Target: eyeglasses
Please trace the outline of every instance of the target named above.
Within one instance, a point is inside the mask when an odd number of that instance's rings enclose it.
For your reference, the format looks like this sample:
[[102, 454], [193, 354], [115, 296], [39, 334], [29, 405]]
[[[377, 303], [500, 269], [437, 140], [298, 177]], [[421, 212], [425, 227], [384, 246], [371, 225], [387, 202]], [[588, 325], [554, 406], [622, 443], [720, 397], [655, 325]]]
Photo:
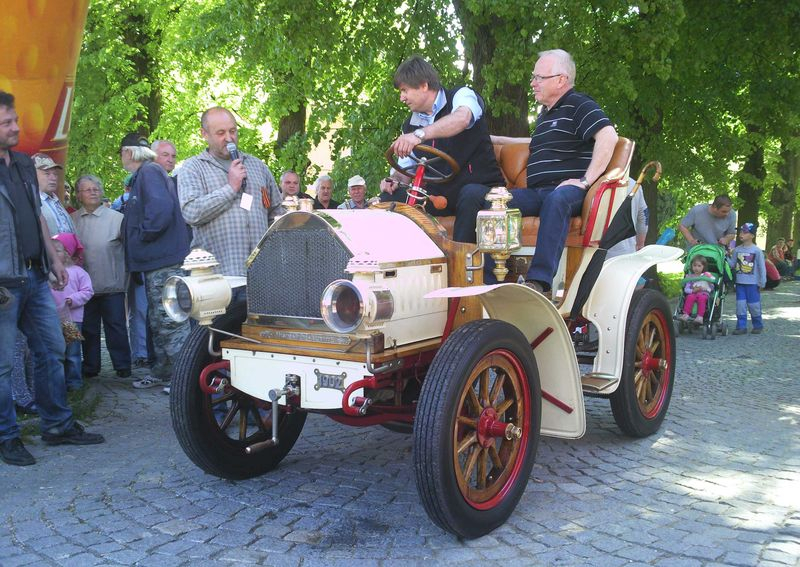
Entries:
[[531, 79], [534, 82], [540, 83], [541, 82], [548, 79], [560, 76], [563, 75], [560, 73], [558, 74], [549, 75], [545, 76], [536, 74], [532, 74]]
[[99, 193], [103, 192], [99, 188], [95, 187], [89, 187], [81, 189], [80, 188], [79, 192], [88, 193]]

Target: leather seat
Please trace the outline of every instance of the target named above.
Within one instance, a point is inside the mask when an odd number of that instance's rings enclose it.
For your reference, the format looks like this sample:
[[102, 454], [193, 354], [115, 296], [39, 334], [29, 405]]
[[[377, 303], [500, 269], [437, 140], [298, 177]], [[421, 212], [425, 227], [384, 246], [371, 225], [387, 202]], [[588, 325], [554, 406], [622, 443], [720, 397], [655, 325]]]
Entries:
[[[601, 234], [604, 227], [594, 227], [593, 207], [597, 211], [604, 196], [598, 192], [604, 182], [624, 179], [627, 175], [635, 143], [627, 138], [619, 137], [613, 155], [605, 172], [589, 189], [583, 205], [581, 216], [572, 217], [566, 241], [566, 246], [579, 247], [596, 242], [600, 238], [595, 233], [598, 228]], [[526, 187], [526, 170], [529, 148], [527, 144], [518, 144], [494, 145], [495, 154], [509, 188]], [[522, 246], [535, 246], [539, 223], [539, 217], [523, 217]], [[452, 237], [455, 216], [436, 218]], [[585, 235], [587, 227], [593, 227], [590, 236]]]

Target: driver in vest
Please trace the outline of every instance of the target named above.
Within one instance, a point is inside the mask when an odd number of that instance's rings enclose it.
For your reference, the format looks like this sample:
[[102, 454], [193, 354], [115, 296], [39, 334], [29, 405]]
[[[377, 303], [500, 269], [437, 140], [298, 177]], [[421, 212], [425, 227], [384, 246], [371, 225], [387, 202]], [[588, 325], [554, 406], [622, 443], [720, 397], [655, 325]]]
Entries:
[[[434, 215], [451, 215], [455, 213], [460, 188], [466, 184], [477, 183], [490, 186], [505, 185], [503, 176], [495, 158], [493, 147], [484, 115], [485, 105], [481, 96], [468, 87], [460, 87], [448, 90], [442, 87], [436, 69], [428, 62], [418, 56], [412, 56], [399, 66], [394, 75], [394, 85], [399, 91], [401, 101], [409, 107], [411, 114], [402, 127], [403, 134], [394, 141], [391, 147], [393, 152], [400, 158], [399, 166], [413, 168], [414, 161], [407, 156], [413, 153], [418, 158], [432, 156], [414, 149], [420, 144], [431, 146], [451, 156], [460, 165], [460, 172], [450, 182], [439, 184], [429, 183], [425, 189], [432, 194], [447, 197], [447, 208], [436, 211], [429, 202], [425, 210]], [[398, 186], [399, 181], [408, 181], [408, 177], [393, 170], [391, 176], [380, 183], [380, 201], [406, 201], [406, 191]], [[447, 175], [452, 172], [448, 165], [440, 160], [435, 166], [437, 171]]]

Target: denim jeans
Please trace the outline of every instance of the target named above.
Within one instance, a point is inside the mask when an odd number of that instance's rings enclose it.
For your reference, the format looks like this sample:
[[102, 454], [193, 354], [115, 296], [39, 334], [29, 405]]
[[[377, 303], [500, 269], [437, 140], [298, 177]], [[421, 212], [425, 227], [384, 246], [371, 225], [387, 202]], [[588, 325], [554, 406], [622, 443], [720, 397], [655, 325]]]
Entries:
[[147, 319], [148, 305], [144, 284], [138, 284], [134, 282], [134, 278], [132, 277], [128, 288], [127, 301], [128, 320], [130, 344], [131, 356], [135, 359], [149, 359], [150, 355], [148, 347], [148, 338], [149, 332]]
[[757, 284], [742, 284], [736, 283], [736, 300], [737, 329], [747, 329], [747, 315], [749, 310], [753, 330], [763, 328], [762, 312], [759, 288]]
[[[585, 190], [576, 186], [566, 185], [559, 187], [548, 187], [511, 189], [512, 199], [508, 204], [508, 208], [518, 208], [523, 216], [538, 216], [540, 220], [537, 236], [536, 251], [525, 279], [539, 281], [549, 287], [555, 274], [565, 244], [571, 217], [580, 213], [586, 194]], [[463, 187], [460, 192], [454, 228], [453, 240], [464, 242], [476, 242], [476, 219], [478, 212], [491, 206], [484, 198], [490, 189], [486, 185], [470, 184]], [[494, 263], [487, 254], [485, 261], [485, 282], [497, 283], [491, 271], [494, 267]]]
[[34, 363], [34, 379], [35, 399], [40, 413], [40, 425], [42, 430], [58, 434], [71, 427], [73, 420], [72, 412], [66, 401], [66, 386], [64, 374], [65, 345], [60, 322], [46, 276], [37, 266], [28, 271], [28, 279], [24, 286], [8, 288], [13, 297], [12, 301], [0, 307], [0, 442], [19, 437], [19, 428], [17, 424], [11, 386], [11, 378], [17, 330], [21, 330], [26, 336]]
[[115, 370], [131, 370], [131, 358], [125, 314], [125, 293], [117, 293], [96, 294], [85, 306], [83, 326], [82, 331], [85, 339], [83, 343], [83, 372], [95, 375], [101, 371], [101, 349], [100, 340], [101, 320], [105, 331], [106, 346]]
[[[65, 358], [65, 379], [68, 390], [79, 389], [83, 383], [82, 378], [81, 345], [81, 341], [75, 341], [66, 345]], [[82, 328], [82, 323], [76, 322], [74, 323], [80, 331]]]

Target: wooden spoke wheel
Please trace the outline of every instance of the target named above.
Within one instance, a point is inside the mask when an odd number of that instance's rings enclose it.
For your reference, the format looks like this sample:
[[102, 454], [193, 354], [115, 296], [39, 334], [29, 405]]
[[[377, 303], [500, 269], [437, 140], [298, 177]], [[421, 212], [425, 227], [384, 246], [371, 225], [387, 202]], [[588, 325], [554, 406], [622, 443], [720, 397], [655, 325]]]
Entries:
[[414, 462], [417, 485], [424, 507], [433, 521], [442, 528], [464, 538], [480, 537], [498, 527], [510, 516], [524, 491], [534, 462], [540, 434], [541, 414], [541, 392], [537, 368], [531, 347], [517, 327], [495, 319], [469, 322], [454, 332], [439, 350], [423, 383], [414, 426]]
[[670, 309], [664, 296], [657, 291], [643, 289], [633, 295], [628, 314], [622, 377], [618, 389], [610, 396], [612, 411], [616, 422], [623, 432], [633, 437], [645, 437], [658, 430], [666, 414], [671, 397], [674, 382], [675, 360], [675, 343], [673, 326], [670, 322]]
[[[260, 475], [272, 469], [288, 454], [302, 431], [306, 416], [304, 412], [289, 412], [282, 406], [279, 421], [279, 445], [250, 454], [245, 451], [248, 446], [272, 438], [272, 404], [252, 397], [232, 387], [227, 363], [208, 353], [208, 329], [200, 325], [192, 330], [176, 362], [171, 385], [170, 404], [173, 428], [184, 451], [195, 464], [208, 473], [224, 478], [242, 479]], [[242, 303], [229, 308], [227, 313], [214, 322], [213, 327], [232, 333], [240, 333], [242, 323], [246, 317], [246, 305]], [[215, 339], [215, 350], [220, 346]]]

